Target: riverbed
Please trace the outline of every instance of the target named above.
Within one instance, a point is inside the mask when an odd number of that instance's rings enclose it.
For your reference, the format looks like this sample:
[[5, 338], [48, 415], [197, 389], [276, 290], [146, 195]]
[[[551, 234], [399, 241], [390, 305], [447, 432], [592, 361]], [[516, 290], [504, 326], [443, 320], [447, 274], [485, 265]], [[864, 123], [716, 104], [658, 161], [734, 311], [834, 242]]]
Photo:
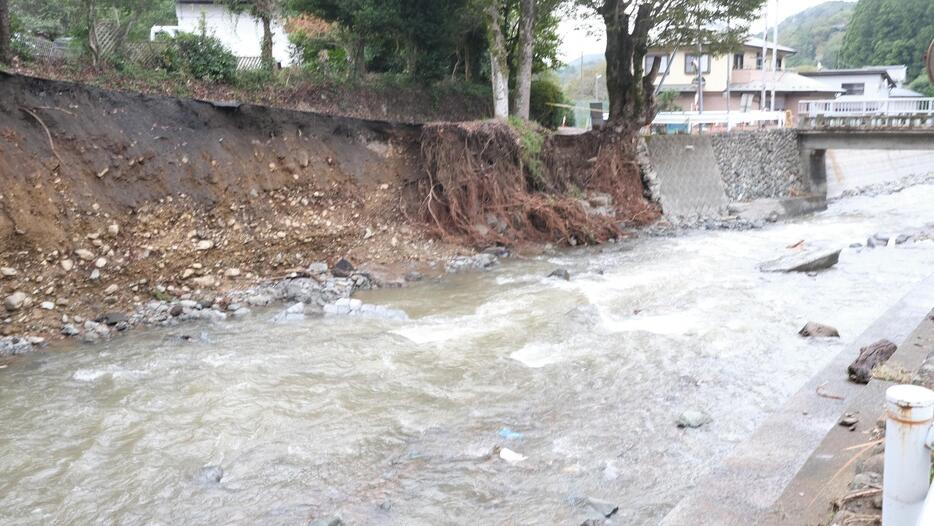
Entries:
[[[814, 275], [760, 273], [756, 265], [783, 254], [796, 242], [864, 243], [870, 234], [910, 232], [934, 223], [934, 185], [922, 185], [895, 194], [839, 200], [825, 213], [753, 231], [701, 231], [674, 238], [639, 238], [613, 245], [508, 262], [489, 272], [463, 274], [402, 289], [366, 292], [359, 299], [406, 312], [407, 320], [342, 315], [273, 324], [274, 311], [256, 313], [245, 320], [143, 331], [102, 344], [34, 353], [0, 371], [0, 524], [61, 524], [306, 524], [310, 519], [340, 516], [346, 524], [577, 524], [596, 516], [586, 497], [618, 504], [618, 524], [656, 524], [704, 473], [727, 454], [852, 339], [934, 269], [934, 242], [926, 241], [883, 248], [846, 248], [835, 268]], [[840, 340], [806, 340], [796, 333], [809, 320], [834, 325], [843, 336]], [[699, 429], [679, 429], [674, 422], [686, 408], [709, 412], [713, 422]], [[223, 467], [219, 483], [198, 477], [202, 466]], [[570, 271], [570, 282], [545, 276], [557, 267]], [[526, 459], [510, 462], [500, 456], [503, 447]]]

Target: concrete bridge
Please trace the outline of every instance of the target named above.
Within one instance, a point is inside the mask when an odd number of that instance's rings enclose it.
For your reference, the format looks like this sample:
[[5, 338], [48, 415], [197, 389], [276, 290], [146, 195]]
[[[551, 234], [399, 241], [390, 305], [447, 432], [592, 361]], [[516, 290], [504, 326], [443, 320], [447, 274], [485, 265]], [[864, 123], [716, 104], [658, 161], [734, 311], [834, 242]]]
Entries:
[[917, 98], [897, 99], [873, 100], [826, 100], [804, 101], [799, 104], [797, 119], [799, 147], [802, 157], [802, 164], [815, 192], [826, 194], [826, 150], [934, 150], [934, 98]]

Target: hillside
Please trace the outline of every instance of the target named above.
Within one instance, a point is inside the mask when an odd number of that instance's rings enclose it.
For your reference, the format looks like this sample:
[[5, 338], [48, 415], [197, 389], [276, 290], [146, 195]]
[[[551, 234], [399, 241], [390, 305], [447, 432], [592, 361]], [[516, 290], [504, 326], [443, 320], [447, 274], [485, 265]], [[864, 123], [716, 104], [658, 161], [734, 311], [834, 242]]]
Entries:
[[838, 58], [842, 47], [846, 29], [855, 9], [856, 3], [834, 0], [817, 5], [788, 18], [779, 24], [779, 40], [784, 44], [796, 49], [799, 52], [788, 60], [788, 67], [815, 66], [819, 62], [826, 68], [838, 67], [840, 63]]

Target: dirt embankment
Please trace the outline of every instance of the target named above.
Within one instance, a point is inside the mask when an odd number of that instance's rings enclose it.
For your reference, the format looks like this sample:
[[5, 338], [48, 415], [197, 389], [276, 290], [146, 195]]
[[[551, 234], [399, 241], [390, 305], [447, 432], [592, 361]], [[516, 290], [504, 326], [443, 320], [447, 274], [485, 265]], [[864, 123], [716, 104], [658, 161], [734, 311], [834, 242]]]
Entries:
[[415, 126], [364, 121], [255, 106], [219, 107], [203, 102], [109, 92], [81, 85], [0, 74], [0, 301], [20, 291], [19, 300], [0, 307], [2, 334], [54, 334], [61, 327], [63, 316], [91, 319], [107, 311], [125, 311], [154, 297], [183, 295], [190, 290], [244, 287], [262, 277], [273, 277], [314, 262], [347, 256], [356, 263], [395, 264], [401, 273], [449, 257], [459, 249], [432, 240], [409, 224], [399, 205], [404, 183], [417, 175], [419, 129]]
[[250, 105], [216, 103], [107, 91], [90, 86], [0, 73], [0, 302], [0, 335], [56, 335], [65, 323], [96, 319], [107, 313], [131, 312], [152, 299], [163, 301], [203, 297], [281, 277], [320, 261], [332, 264], [344, 256], [365, 269], [371, 281], [433, 272], [454, 256], [493, 245], [517, 246], [527, 242], [598, 243], [622, 234], [622, 223], [639, 224], [657, 218], [658, 208], [646, 199], [631, 145], [606, 143], [598, 134], [565, 139], [496, 122], [426, 125], [393, 124]]

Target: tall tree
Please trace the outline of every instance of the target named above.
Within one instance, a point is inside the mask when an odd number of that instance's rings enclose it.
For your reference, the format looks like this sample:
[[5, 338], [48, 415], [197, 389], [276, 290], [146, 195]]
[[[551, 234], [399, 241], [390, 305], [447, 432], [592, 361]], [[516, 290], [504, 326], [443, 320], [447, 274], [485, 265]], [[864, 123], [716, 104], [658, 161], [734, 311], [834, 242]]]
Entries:
[[748, 22], [763, 5], [764, 0], [577, 0], [578, 4], [596, 13], [603, 19], [607, 40], [606, 52], [607, 72], [606, 78], [610, 104], [609, 115], [611, 128], [621, 131], [634, 131], [651, 122], [657, 112], [653, 86], [661, 62], [657, 57], [646, 71], [645, 58], [650, 46], [683, 47], [702, 42], [706, 51], [710, 53], [736, 48], [748, 30]]
[[518, 59], [515, 92], [515, 102], [512, 114], [526, 120], [529, 118], [534, 45], [535, 15], [537, 0], [520, 0], [518, 47]]
[[0, 0], [0, 63], [9, 63], [11, 59], [11, 45], [10, 22], [10, 13], [8, 0]]
[[840, 58], [844, 65], [852, 67], [904, 64], [909, 66], [909, 75], [914, 78], [923, 73], [923, 56], [934, 35], [934, 0], [860, 0], [856, 6], [845, 35]]
[[261, 43], [261, 61], [263, 69], [271, 71], [275, 68], [275, 61], [273, 55], [273, 36], [272, 23], [275, 18], [281, 14], [283, 7], [280, 0], [255, 0], [246, 3], [241, 0], [220, 0], [233, 12], [238, 13], [245, 12], [261, 22], [263, 31]]
[[508, 83], [509, 73], [506, 44], [502, 29], [502, 19], [503, 15], [501, 2], [497, 0], [487, 0], [485, 11], [487, 18], [488, 43], [491, 67], [491, 81], [493, 93], [494, 111], [494, 118], [506, 118], [509, 114], [509, 87]]

